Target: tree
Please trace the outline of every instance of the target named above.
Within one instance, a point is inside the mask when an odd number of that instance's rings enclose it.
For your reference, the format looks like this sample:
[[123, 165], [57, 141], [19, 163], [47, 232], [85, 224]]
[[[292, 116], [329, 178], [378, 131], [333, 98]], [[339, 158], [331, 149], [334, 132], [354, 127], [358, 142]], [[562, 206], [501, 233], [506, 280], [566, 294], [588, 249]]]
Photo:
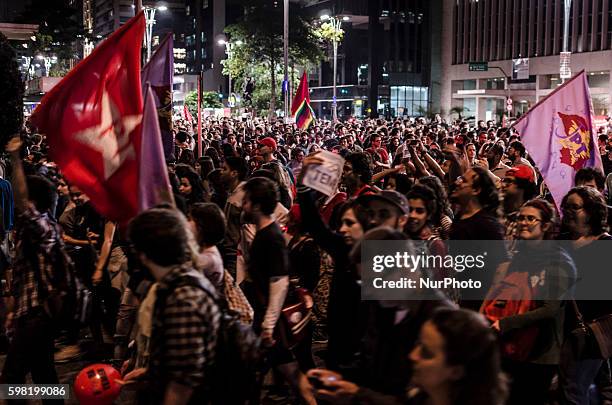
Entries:
[[[218, 93], [213, 91], [204, 92], [202, 96], [202, 108], [222, 108], [223, 106]], [[197, 91], [192, 91], [187, 94], [185, 98], [185, 102], [192, 116], [197, 117]]]
[[461, 120], [462, 118], [462, 114], [467, 110], [463, 107], [459, 106], [454, 106], [456, 107], [451, 108], [450, 112], [451, 114], [454, 113], [458, 115], [458, 119]]
[[39, 30], [34, 39], [30, 44], [33, 56], [40, 54], [47, 56], [57, 56], [57, 61], [53, 67], [54, 75], [59, 75], [68, 71], [70, 67], [70, 59], [78, 59], [75, 45], [84, 35], [82, 24], [82, 16], [76, 8], [69, 6], [65, 0], [33, 0], [30, 4], [18, 18], [17, 23], [39, 24]]
[[[234, 89], [243, 89], [245, 81], [251, 76], [255, 84], [253, 93], [251, 95], [251, 101], [250, 105], [258, 111], [263, 116], [274, 112], [274, 110], [269, 110], [272, 95], [270, 86], [262, 85], [269, 81], [269, 69], [265, 63], [257, 63], [249, 66], [245, 74], [235, 79]], [[282, 85], [283, 75], [283, 67], [277, 64], [275, 78], [275, 85], [277, 88]], [[289, 67], [289, 73], [290, 81], [293, 76], [297, 82], [293, 82], [296, 88], [299, 83], [299, 74], [296, 69]], [[274, 105], [282, 105], [282, 94], [278, 92], [275, 95]], [[243, 106], [245, 106], [243, 101]]]
[[23, 95], [24, 91], [23, 84], [16, 61], [15, 62], [16, 55], [13, 49], [4, 35], [0, 32], [0, 58], [3, 62], [0, 65], [0, 104], [3, 108], [0, 108], [0, 147], [4, 147], [9, 138], [21, 130], [23, 122]]
[[[240, 41], [242, 45], [234, 47], [232, 54], [233, 61], [223, 71], [232, 73], [232, 78], [244, 77], [246, 71], [255, 64], [262, 64], [268, 69], [270, 91], [269, 114], [272, 115], [276, 108], [277, 98], [277, 82], [276, 77], [283, 58], [283, 3], [279, 1], [275, 2], [267, 0], [247, 0], [245, 8], [245, 13], [237, 23], [226, 27], [225, 31], [233, 43]], [[322, 56], [319, 40], [315, 34], [313, 27], [305, 18], [302, 10], [298, 5], [290, 4], [289, 21], [289, 54], [292, 62], [303, 65], [309, 62], [316, 63]], [[261, 87], [263, 83], [256, 83], [256, 87]]]

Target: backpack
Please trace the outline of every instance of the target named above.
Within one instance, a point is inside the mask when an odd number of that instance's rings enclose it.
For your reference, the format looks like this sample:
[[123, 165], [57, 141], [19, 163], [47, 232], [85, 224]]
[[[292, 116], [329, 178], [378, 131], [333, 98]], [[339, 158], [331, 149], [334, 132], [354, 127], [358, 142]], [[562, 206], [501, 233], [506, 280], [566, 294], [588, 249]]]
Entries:
[[[485, 300], [481, 308], [481, 312], [488, 319], [493, 322], [515, 315], [520, 315], [530, 311], [536, 308], [536, 303], [532, 298], [534, 295], [530, 283], [529, 274], [526, 272], [510, 272], [500, 284], [493, 289], [488, 299]], [[534, 348], [539, 332], [539, 328], [535, 325], [511, 331], [500, 336], [501, 351], [503, 356], [516, 361], [526, 361]]]
[[[52, 271], [51, 274], [44, 269], [39, 268], [34, 273], [38, 279], [38, 284], [40, 289], [39, 294], [41, 298], [43, 307], [46, 313], [51, 319], [58, 330], [67, 327], [72, 327], [75, 321], [85, 325], [89, 320], [92, 310], [92, 297], [91, 293], [77, 277], [74, 264], [72, 260], [66, 251], [63, 243], [58, 242], [53, 244], [50, 254]], [[42, 271], [45, 271], [45, 278], [53, 287], [52, 292], [42, 287]]]
[[[233, 405], [244, 404], [250, 399], [257, 386], [257, 373], [261, 366], [260, 338], [253, 330], [251, 326], [242, 322], [240, 314], [230, 309], [226, 303], [206, 288], [196, 279], [192, 277], [182, 277], [180, 281], [168, 289], [169, 292], [183, 286], [192, 286], [205, 292], [219, 307], [220, 321], [214, 359], [207, 374], [206, 391], [209, 402], [213, 404]], [[158, 290], [158, 304], [166, 300], [167, 295], [161, 295]]]

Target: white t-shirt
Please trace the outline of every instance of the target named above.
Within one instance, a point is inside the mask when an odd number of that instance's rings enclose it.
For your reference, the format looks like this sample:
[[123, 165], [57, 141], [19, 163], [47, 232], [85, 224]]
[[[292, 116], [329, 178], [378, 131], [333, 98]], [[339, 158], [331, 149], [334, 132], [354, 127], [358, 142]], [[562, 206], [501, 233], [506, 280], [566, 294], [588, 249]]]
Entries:
[[198, 256], [198, 262], [197, 266], [200, 271], [202, 271], [212, 284], [218, 289], [223, 287], [223, 283], [224, 269], [222, 257], [217, 247], [215, 246], [204, 248], [203, 247]]

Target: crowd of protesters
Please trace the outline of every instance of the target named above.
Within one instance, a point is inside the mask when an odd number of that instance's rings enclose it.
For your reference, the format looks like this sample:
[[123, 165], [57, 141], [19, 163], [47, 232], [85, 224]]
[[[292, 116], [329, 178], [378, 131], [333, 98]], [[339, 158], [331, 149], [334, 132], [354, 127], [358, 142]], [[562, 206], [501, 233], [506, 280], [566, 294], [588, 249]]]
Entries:
[[[535, 282], [566, 291], [579, 278], [595, 279], [610, 266], [612, 254], [595, 241], [610, 240], [608, 209], [612, 202], [612, 123], [596, 135], [604, 171], [585, 167], [577, 172], [575, 186], [556, 206], [535, 164], [514, 131], [489, 122], [446, 121], [436, 118], [352, 119], [342, 122], [317, 122], [304, 131], [278, 120], [206, 118], [199, 143], [193, 125], [177, 116], [174, 123], [175, 149], [166, 159], [175, 205], [164, 205], [142, 212], [125, 227], [107, 220], [96, 212], [89, 197], [68, 181], [48, 158], [45, 137], [29, 131], [9, 142], [0, 182], [2, 209], [1, 275], [4, 287], [2, 345], [7, 354], [0, 383], [24, 383], [29, 372], [34, 383], [58, 383], [55, 363], [71, 362], [83, 357], [110, 362], [122, 371], [124, 390], [133, 389], [140, 404], [258, 403], [264, 397], [280, 399], [285, 389], [294, 403], [479, 405], [510, 404], [612, 404], [612, 380], [608, 358], [597, 351], [591, 335], [578, 342], [574, 331], [586, 322], [612, 313], [612, 300], [534, 299], [528, 310], [493, 322], [482, 316], [483, 300], [462, 299], [461, 292], [451, 287], [421, 300], [361, 300], [361, 248], [366, 241], [401, 241], [409, 249], [412, 241], [423, 241], [430, 254], [446, 255], [449, 240], [471, 240], [475, 252], [484, 241], [499, 240], [484, 276], [493, 287], [515, 272], [526, 272]], [[237, 377], [233, 382], [218, 382], [224, 365], [230, 364], [228, 313], [239, 313], [240, 322], [258, 337], [260, 358], [251, 380]], [[307, 172], [322, 162], [321, 149], [341, 155], [345, 161], [338, 188], [327, 196], [304, 185]], [[520, 359], [507, 356], [501, 345], [529, 330], [538, 329], [537, 340]], [[57, 305], [66, 305], [65, 284], [77, 284], [80, 296], [67, 304], [78, 309], [89, 299], [87, 314], [58, 322]], [[299, 334], [286, 329], [285, 310], [290, 299], [308, 306], [309, 316]], [[541, 242], [559, 239], [572, 241], [566, 247], [538, 247]]]

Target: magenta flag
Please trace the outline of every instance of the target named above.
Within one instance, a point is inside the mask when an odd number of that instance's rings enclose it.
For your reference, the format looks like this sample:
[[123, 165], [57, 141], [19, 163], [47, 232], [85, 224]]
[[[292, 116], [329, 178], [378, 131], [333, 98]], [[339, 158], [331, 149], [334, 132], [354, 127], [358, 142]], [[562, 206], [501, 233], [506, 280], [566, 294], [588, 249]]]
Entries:
[[591, 100], [586, 73], [582, 71], [538, 103], [512, 126], [518, 131], [522, 142], [537, 166], [554, 199], [556, 206], [560, 206], [562, 199], [574, 185], [574, 177], [576, 172], [583, 167], [595, 167], [603, 171], [601, 158], [597, 145], [596, 134], [594, 130]]
[[166, 157], [169, 157], [174, 151], [174, 142], [172, 128], [172, 93], [174, 69], [173, 48], [173, 42], [172, 35], [168, 34], [158, 47], [148, 63], [142, 68], [141, 81], [144, 96], [146, 88], [146, 83], [150, 83], [155, 99], [161, 133], [163, 149]]
[[139, 211], [145, 210], [162, 203], [169, 203], [174, 205], [173, 197], [162, 147], [158, 117], [154, 96], [150, 86], [148, 84], [145, 91], [142, 127], [142, 141], [140, 161], [139, 186]]

